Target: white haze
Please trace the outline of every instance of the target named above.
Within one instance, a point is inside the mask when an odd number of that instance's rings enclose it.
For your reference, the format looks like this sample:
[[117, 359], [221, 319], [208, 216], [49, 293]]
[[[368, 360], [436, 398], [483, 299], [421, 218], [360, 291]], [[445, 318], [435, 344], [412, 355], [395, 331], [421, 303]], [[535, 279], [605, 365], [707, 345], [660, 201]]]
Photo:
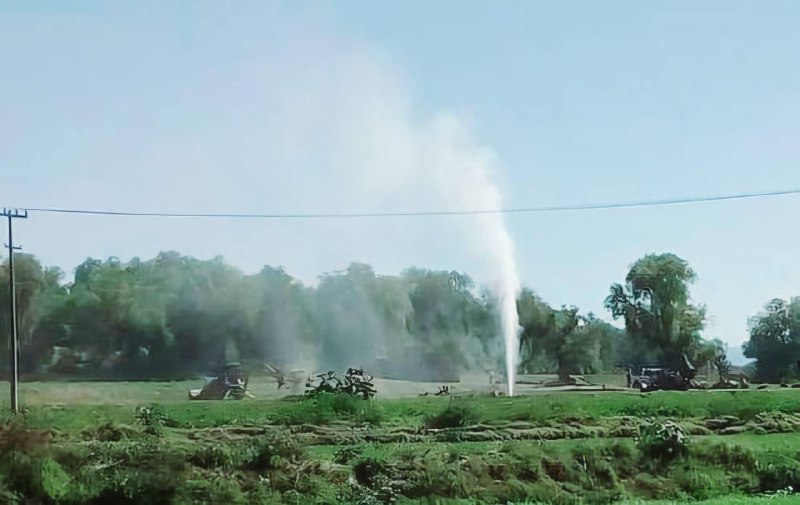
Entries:
[[[340, 146], [341, 164], [352, 177], [355, 166], [356, 181], [361, 181], [359, 190], [370, 195], [381, 208], [403, 211], [422, 208], [432, 210], [462, 210], [466, 209], [499, 210], [503, 205], [502, 194], [494, 178], [497, 162], [492, 152], [472, 139], [463, 121], [453, 114], [440, 114], [429, 119], [413, 120], [405, 91], [364, 54], [347, 62], [364, 67], [350, 71], [347, 75], [371, 74], [380, 85], [354, 93], [347, 103], [343, 133], [334, 144]], [[514, 243], [506, 228], [502, 214], [481, 214], [476, 216], [440, 222], [449, 228], [454, 255], [459, 258], [463, 254], [459, 249], [470, 251], [471, 263], [477, 268], [478, 280], [487, 286], [499, 302], [508, 389], [512, 395], [517, 360], [519, 327], [516, 300], [520, 287], [515, 258]], [[357, 134], [349, 124], [350, 114], [354, 114]], [[378, 226], [393, 227], [397, 224], [382, 222]], [[418, 224], [412, 221], [404, 224], [412, 227]], [[406, 236], [414, 237], [414, 233], [409, 230]]]
[[[503, 202], [497, 179], [501, 168], [492, 152], [471, 137], [469, 125], [454, 111], [418, 112], [411, 87], [394, 63], [370, 45], [333, 36], [325, 27], [266, 6], [259, 15], [228, 12], [218, 16], [238, 25], [236, 41], [216, 34], [216, 13], [197, 22], [190, 50], [169, 23], [151, 23], [151, 13], [116, 27], [118, 19], [88, 16], [50, 20], [48, 30], [25, 30], [26, 19], [17, 20], [19, 43], [42, 49], [29, 60], [70, 61], [70, 65], [36, 68], [37, 83], [59, 82], [53, 102], [39, 100], [36, 87], [8, 83], [10, 94], [19, 98], [6, 107], [17, 126], [6, 139], [7, 163], [26, 167], [0, 190], [3, 201], [13, 205], [196, 212], [325, 212], [499, 209]], [[211, 221], [92, 218], [35, 214], [18, 229], [19, 241], [46, 264], [59, 265], [69, 272], [87, 257], [149, 257], [169, 248], [200, 257], [222, 256], [250, 273], [265, 264], [285, 266], [288, 272], [312, 284], [319, 275], [359, 260], [373, 265], [377, 273], [397, 273], [408, 266], [465, 270], [501, 300], [506, 363], [513, 372], [518, 324], [514, 299], [519, 287], [513, 244], [501, 215], [333, 221]], [[20, 63], [8, 73], [27, 74], [30, 70]], [[103, 34], [103, 45], [93, 43], [95, 33]], [[149, 37], [140, 37], [145, 26]]]

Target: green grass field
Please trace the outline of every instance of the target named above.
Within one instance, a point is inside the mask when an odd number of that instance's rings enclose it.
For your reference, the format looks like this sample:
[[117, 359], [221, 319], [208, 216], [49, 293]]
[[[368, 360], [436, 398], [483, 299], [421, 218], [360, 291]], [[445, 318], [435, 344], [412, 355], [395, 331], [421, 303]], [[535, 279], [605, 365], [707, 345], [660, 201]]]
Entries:
[[[185, 399], [186, 382], [170, 383], [24, 383], [25, 415], [10, 420], [0, 432], [0, 451], [16, 455], [0, 461], [0, 503], [48, 503], [59, 504], [100, 503], [316, 503], [320, 504], [441, 503], [648, 503], [795, 503], [788, 486], [800, 490], [800, 390], [785, 389], [757, 391], [624, 393], [604, 392], [539, 393], [529, 396], [509, 398], [467, 394], [460, 397], [414, 397], [365, 401], [344, 396], [228, 401], [192, 402]], [[691, 437], [674, 456], [664, 457], [668, 449], [640, 437], [642, 425], [672, 420]], [[155, 405], [154, 410], [142, 412], [140, 407]]]
[[[201, 427], [220, 426], [231, 422], [264, 424], [289, 421], [307, 414], [305, 406], [289, 399], [260, 399], [237, 402], [191, 402], [187, 400], [187, 389], [198, 385], [197, 381], [181, 381], [173, 383], [149, 382], [113, 382], [23, 383], [21, 397], [31, 419], [55, 426], [80, 426], [88, 420], [122, 422], [129, 421], [137, 405], [156, 403], [163, 405], [187, 426]], [[511, 398], [478, 396], [455, 397], [452, 401], [475, 410], [481, 422], [527, 421], [545, 423], [565, 418], [590, 419], [614, 416], [666, 416], [682, 418], [734, 415], [746, 420], [763, 411], [800, 412], [800, 391], [788, 389], [771, 390], [663, 392], [653, 394], [596, 392], [545, 393]], [[377, 400], [385, 423], [395, 425], [418, 424], [421, 419], [438, 411], [449, 398], [413, 397]], [[0, 401], [0, 407], [7, 406], [7, 394]]]

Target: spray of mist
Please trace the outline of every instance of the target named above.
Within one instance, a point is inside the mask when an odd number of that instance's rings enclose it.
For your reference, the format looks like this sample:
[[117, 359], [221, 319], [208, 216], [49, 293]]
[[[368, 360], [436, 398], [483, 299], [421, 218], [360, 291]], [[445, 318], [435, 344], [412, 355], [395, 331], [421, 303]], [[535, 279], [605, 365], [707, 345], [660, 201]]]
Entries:
[[[438, 187], [443, 188], [442, 197], [454, 209], [473, 209], [498, 210], [502, 208], [502, 194], [493, 176], [496, 164], [492, 151], [475, 144], [460, 121], [453, 117], [440, 117], [433, 122], [433, 134], [427, 135], [434, 146], [425, 161], [430, 167], [429, 173], [439, 180]], [[483, 279], [499, 303], [502, 338], [503, 342], [508, 394], [513, 396], [518, 354], [519, 321], [516, 300], [521, 287], [516, 264], [514, 243], [507, 229], [503, 214], [478, 214], [473, 221], [467, 222], [466, 239], [478, 250], [478, 259], [483, 266], [482, 271]]]
[[[79, 199], [89, 207], [143, 208], [139, 194], [148, 194], [148, 208], [194, 212], [279, 209], [296, 213], [374, 211], [501, 209], [502, 196], [494, 179], [497, 169], [492, 152], [474, 140], [460, 117], [417, 109], [402, 72], [376, 48], [340, 37], [292, 15], [272, 8], [240, 26], [243, 39], [220, 40], [210, 36], [201, 39], [211, 41], [207, 81], [200, 87], [193, 72], [178, 72], [171, 84], [175, 90], [192, 90], [198, 121], [186, 121], [185, 114], [159, 114], [173, 106], [172, 96], [154, 84], [152, 97], [171, 97], [151, 104], [169, 135], [133, 135], [150, 129], [149, 114], [141, 114], [142, 123], [133, 123], [119, 152], [107, 152], [108, 159], [123, 160], [112, 175], [77, 167], [72, 182], [47, 193], [61, 197], [45, 203], [66, 208]], [[143, 221], [113, 221], [115, 232], [66, 249], [50, 246], [72, 232], [60, 218], [43, 216], [36, 227], [42, 240], [36, 250], [58, 251], [58, 257], [44, 257], [45, 261], [73, 266], [92, 254], [123, 254], [151, 256], [160, 248], [202, 257], [220, 255], [251, 272], [258, 272], [265, 264], [282, 265], [312, 285], [319, 274], [358, 261], [373, 264], [378, 271], [395, 272], [412, 265], [466, 271], [490, 289], [499, 302], [509, 390], [513, 394], [518, 326], [515, 300], [519, 288], [512, 242], [501, 214], [422, 220], [310, 221], [301, 227], [296, 221], [226, 223], [223, 231], [214, 226], [213, 233], [224, 233], [226, 240], [209, 241], [210, 226], [207, 222]], [[304, 364], [312, 353], [298, 342], [297, 325], [289, 318], [272, 328], [275, 338], [265, 343], [288, 359]], [[168, 45], [143, 59], [170, 68], [186, 48]], [[355, 333], [363, 350], [381, 346], [372, 341], [386, 330], [378, 327]], [[466, 349], [472, 363], [490, 363], [501, 353], [500, 341], [489, 357], [474, 346]], [[41, 186], [16, 193], [18, 200], [41, 201]], [[163, 182], [154, 186], [150, 177], [141, 177], [145, 166]], [[281, 44], [263, 38], [265, 30], [280, 34]], [[215, 194], [213, 203], [197, 198], [197, 194]], [[86, 66], [79, 75], [92, 76], [96, 69]], [[107, 91], [110, 97], [117, 89], [112, 81]], [[217, 54], [237, 55], [217, 60]], [[139, 71], [131, 66], [133, 79]], [[104, 129], [102, 122], [90, 127]]]
[[[486, 256], [489, 261], [493, 278], [490, 287], [499, 304], [501, 327], [503, 341], [508, 395], [513, 397], [518, 354], [519, 321], [516, 302], [520, 287], [515, 258], [514, 244], [501, 214], [489, 214], [479, 216], [478, 237], [484, 245]], [[486, 184], [475, 185], [487, 193], [487, 199], [499, 200], [499, 191], [489, 178], [490, 173], [486, 171], [483, 175]], [[493, 208], [499, 208], [498, 200]]]
[[486, 223], [482, 226], [487, 232], [487, 237], [491, 237], [491, 244], [487, 244], [492, 258], [497, 277], [492, 289], [499, 302], [502, 337], [503, 337], [507, 384], [507, 392], [509, 396], [514, 396], [514, 389], [519, 345], [518, 341], [519, 329], [519, 320], [516, 301], [520, 286], [514, 255], [514, 245], [500, 214], [486, 216]]

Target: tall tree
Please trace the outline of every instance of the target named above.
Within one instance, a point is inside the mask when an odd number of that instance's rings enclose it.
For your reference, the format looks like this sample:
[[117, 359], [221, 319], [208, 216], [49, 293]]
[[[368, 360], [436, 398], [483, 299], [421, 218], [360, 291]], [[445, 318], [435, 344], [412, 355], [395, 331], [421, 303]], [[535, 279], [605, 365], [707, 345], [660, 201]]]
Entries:
[[640, 259], [632, 265], [626, 277], [626, 285], [613, 284], [604, 303], [614, 319], [624, 318], [627, 333], [632, 341], [632, 357], [638, 361], [655, 358], [663, 360], [666, 366], [681, 367], [683, 355], [690, 356], [702, 342], [700, 333], [704, 326], [705, 308], [690, 304], [689, 286], [696, 279], [696, 275], [687, 262], [675, 255], [668, 254], [650, 254]]
[[797, 375], [797, 366], [800, 359], [800, 298], [794, 298], [787, 302], [781, 299], [774, 299], [766, 307], [765, 311], [750, 319], [749, 324], [750, 339], [744, 344], [743, 349], [745, 356], [756, 360], [755, 366], [757, 379], [767, 382], [778, 382]]
[[546, 356], [543, 341], [555, 333], [556, 322], [554, 310], [532, 291], [528, 289], [523, 289], [517, 300], [517, 308], [519, 316], [519, 323], [522, 328], [519, 341], [520, 347], [519, 352], [521, 357], [520, 368], [525, 372], [532, 372], [539, 368], [547, 368], [552, 356]]
[[[65, 329], [57, 320], [67, 296], [67, 290], [61, 285], [62, 273], [60, 269], [53, 267], [43, 268], [36, 258], [28, 254], [15, 254], [15, 274], [18, 332], [20, 343], [20, 363], [22, 371], [31, 371], [39, 367], [50, 354], [53, 344], [62, 337]], [[9, 284], [8, 261], [0, 269], [0, 304], [3, 315], [0, 319], [0, 330], [4, 339], [10, 332], [10, 315], [7, 310], [9, 299]], [[6, 346], [2, 345], [2, 355], [7, 357]], [[3, 359], [1, 367], [5, 368], [7, 360]]]
[[419, 269], [409, 269], [401, 275], [408, 284], [408, 298], [412, 304], [408, 325], [409, 330], [419, 344], [416, 352], [421, 355], [423, 368], [449, 372], [466, 365], [470, 357], [470, 343], [473, 350], [480, 345], [473, 331], [474, 312], [477, 302], [473, 294], [474, 283], [469, 276], [455, 271], [434, 271]]
[[625, 331], [612, 325], [598, 318], [590, 311], [584, 318], [585, 325], [584, 330], [588, 334], [588, 339], [594, 347], [591, 353], [591, 362], [588, 366], [594, 370], [611, 370], [618, 366], [624, 367], [629, 361], [625, 355], [625, 342], [626, 338]]

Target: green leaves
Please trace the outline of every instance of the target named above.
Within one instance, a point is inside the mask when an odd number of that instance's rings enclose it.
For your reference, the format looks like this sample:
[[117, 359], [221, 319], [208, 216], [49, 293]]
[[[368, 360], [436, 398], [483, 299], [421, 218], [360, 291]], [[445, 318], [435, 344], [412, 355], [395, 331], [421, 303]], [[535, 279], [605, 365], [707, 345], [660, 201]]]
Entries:
[[696, 279], [696, 275], [686, 261], [671, 253], [646, 255], [631, 266], [626, 278], [626, 286], [613, 284], [604, 305], [614, 319], [624, 318], [628, 337], [634, 341], [627, 362], [640, 362], [652, 359], [663, 360], [665, 365], [680, 368], [682, 355], [694, 355], [702, 344], [701, 332], [705, 322], [705, 307], [690, 304], [689, 286]]
[[651, 459], [661, 462], [667, 462], [686, 455], [688, 451], [690, 440], [689, 436], [681, 426], [670, 420], [664, 421], [655, 421], [645, 424], [640, 427], [640, 435], [637, 445], [644, 455]]
[[[218, 257], [203, 261], [168, 250], [148, 260], [88, 259], [76, 268], [74, 282], [63, 286], [63, 273], [55, 268], [44, 268], [31, 256], [19, 255], [19, 270], [23, 371], [46, 370], [135, 378], [176, 378], [203, 371], [225, 358], [269, 362], [279, 367], [312, 367], [325, 369], [393, 367], [394, 374], [408, 378], [454, 376], [459, 368], [486, 369], [503, 362], [497, 303], [489, 293], [479, 291], [469, 275], [454, 271], [410, 268], [397, 275], [379, 275], [367, 264], [353, 263], [344, 270], [321, 275], [318, 286], [305, 286], [281, 268], [265, 266], [260, 272], [248, 276]], [[671, 254], [645, 256], [632, 266], [624, 284], [614, 284], [605, 303], [614, 318], [624, 318], [629, 339], [621, 338], [620, 330], [592, 316], [582, 316], [575, 307], [553, 308], [526, 289], [516, 303], [522, 328], [520, 346], [523, 368], [566, 374], [611, 367], [655, 349], [671, 358], [703, 353], [700, 336], [705, 319], [705, 308], [690, 304], [688, 286], [696, 276], [685, 261]], [[7, 273], [0, 268], [0, 304], [7, 295]], [[0, 316], [0, 326], [7, 325], [7, 316]], [[70, 358], [59, 364], [61, 354]]]
[[71, 478], [55, 460], [51, 459], [45, 459], [41, 466], [41, 477], [42, 487], [48, 497], [54, 500], [58, 500], [68, 494], [70, 490], [69, 487], [71, 482]]
[[600, 361], [601, 335], [604, 330], [600, 321], [579, 314], [578, 308], [573, 306], [564, 306], [559, 310], [554, 310], [529, 290], [524, 290], [518, 301], [518, 308], [522, 330], [520, 342], [523, 360], [523, 368], [532, 365], [536, 360], [555, 362], [555, 368], [562, 380], [568, 379], [568, 375], [582, 372]]
[[800, 298], [794, 298], [788, 302], [781, 299], [773, 299], [766, 307], [766, 311], [750, 319], [750, 340], [742, 346], [746, 357], [756, 359], [756, 374], [759, 379], [768, 382], [779, 382], [795, 376], [799, 373], [797, 365], [800, 360]]

